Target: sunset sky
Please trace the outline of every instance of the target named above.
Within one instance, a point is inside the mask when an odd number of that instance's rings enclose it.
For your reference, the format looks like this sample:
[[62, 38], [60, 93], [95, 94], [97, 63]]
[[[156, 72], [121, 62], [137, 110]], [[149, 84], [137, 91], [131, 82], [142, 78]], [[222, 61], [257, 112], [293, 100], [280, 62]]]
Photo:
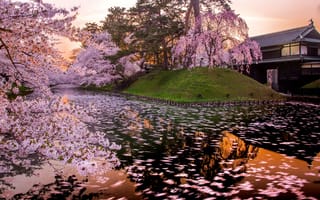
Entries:
[[[310, 19], [313, 19], [318, 28], [320, 25], [320, 0], [232, 0], [232, 7], [241, 17], [245, 19], [249, 27], [249, 34], [252, 36], [289, 28], [307, 25]], [[135, 4], [136, 0], [63, 0], [43, 0], [46, 2], [50, 2], [55, 4], [59, 7], [65, 7], [80, 6], [80, 12], [76, 24], [82, 26], [87, 22], [93, 22], [91, 21], [100, 22], [106, 16], [108, 8], [113, 6], [130, 7]]]
[[[320, 32], [320, 0], [232, 0], [232, 9], [244, 19], [245, 19], [249, 27], [249, 36], [259, 35], [291, 28], [303, 26], [309, 24], [309, 20], [313, 19], [316, 27]], [[43, 0], [46, 2], [54, 3], [56, 6], [70, 8], [74, 6], [80, 6], [79, 16], [75, 23], [78, 26], [82, 26], [87, 22], [96, 22], [98, 23], [105, 18], [109, 7], [118, 6], [129, 8], [135, 4], [136, 0], [62, 0]]]

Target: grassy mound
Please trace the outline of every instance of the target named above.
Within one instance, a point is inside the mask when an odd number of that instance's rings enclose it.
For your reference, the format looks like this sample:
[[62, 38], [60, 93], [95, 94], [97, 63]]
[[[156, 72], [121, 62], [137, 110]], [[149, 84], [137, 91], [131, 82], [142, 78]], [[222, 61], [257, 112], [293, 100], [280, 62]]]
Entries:
[[155, 71], [142, 77], [127, 88], [124, 92], [137, 95], [153, 97], [182, 102], [220, 101], [247, 100], [256, 100], [277, 99], [282, 97], [277, 93], [265, 86], [246, 76], [234, 71], [227, 69], [213, 68], [215, 69], [201, 68], [196, 68], [191, 70], [161, 71]]
[[315, 89], [315, 88], [319, 89], [320, 87], [320, 79], [317, 80], [303, 86], [302, 88], [305, 89]]
[[299, 93], [299, 95], [309, 96], [313, 96], [320, 97], [320, 79], [319, 79], [317, 80], [316, 80], [308, 84], [307, 84], [300, 88]]

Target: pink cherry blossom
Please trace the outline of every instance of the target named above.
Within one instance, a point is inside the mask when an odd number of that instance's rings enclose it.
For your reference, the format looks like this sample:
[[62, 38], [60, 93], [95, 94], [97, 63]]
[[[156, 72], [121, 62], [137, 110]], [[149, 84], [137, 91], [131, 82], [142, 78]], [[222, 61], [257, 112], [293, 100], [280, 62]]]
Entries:
[[[17, 1], [1, 0], [0, 5], [0, 134], [0, 173], [13, 175], [21, 172], [15, 171], [16, 165], [32, 171], [33, 166], [32, 162], [36, 159], [39, 163], [52, 160], [58, 160], [66, 164], [72, 164], [82, 172], [94, 173], [107, 170], [118, 165], [119, 161], [113, 151], [122, 147], [109, 141], [102, 132], [88, 130], [87, 123], [95, 121], [84, 109], [75, 104], [66, 97], [55, 96], [49, 89], [50, 80], [48, 75], [54, 71], [58, 70], [57, 66], [68, 65], [67, 61], [63, 58], [55, 46], [55, 35], [68, 37], [73, 40], [89, 41], [89, 37], [72, 26], [72, 22], [75, 18], [77, 9], [68, 10], [57, 8], [50, 4], [39, 1], [21, 2]], [[106, 40], [110, 36], [101, 34], [94, 37], [97, 42], [93, 44], [96, 49], [103, 51], [104, 55], [111, 55], [116, 52], [116, 48], [102, 49], [105, 45], [110, 43]], [[29, 97], [19, 96], [21, 86], [26, 86], [34, 91]], [[88, 167], [88, 163], [96, 162], [95, 167]], [[18, 96], [9, 98], [10, 93]], [[100, 54], [94, 51], [94, 55]]]
[[198, 21], [201, 25], [201, 31], [197, 31], [199, 26], [195, 24], [188, 32], [185, 36], [181, 36], [173, 50], [173, 58], [178, 68], [206, 67], [227, 66], [236, 66], [249, 65], [261, 59], [261, 53], [259, 45], [255, 42], [250, 40], [248, 37], [248, 28], [244, 20], [243, 20], [231, 10], [225, 10], [218, 13], [208, 12], [202, 15]]

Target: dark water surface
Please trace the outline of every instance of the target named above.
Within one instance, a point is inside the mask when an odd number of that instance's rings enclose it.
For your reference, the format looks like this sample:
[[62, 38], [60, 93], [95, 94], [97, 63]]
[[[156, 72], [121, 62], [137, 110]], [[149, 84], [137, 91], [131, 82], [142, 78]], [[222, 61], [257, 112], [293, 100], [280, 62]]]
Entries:
[[[98, 93], [70, 90], [59, 90], [58, 93], [83, 106], [89, 108], [95, 107], [91, 114], [97, 119], [98, 123], [89, 125], [92, 129], [104, 131], [110, 140], [122, 145], [122, 149], [117, 153], [122, 165], [119, 168], [108, 172], [102, 180], [94, 177], [89, 177], [85, 185], [88, 192], [95, 193], [94, 199], [249, 199], [318, 199], [320, 195], [320, 110], [318, 106], [289, 103], [278, 105], [249, 106], [245, 107], [191, 108], [183, 108], [139, 101], [133, 99], [129, 100], [120, 95], [113, 95], [106, 93]], [[53, 170], [50, 165], [43, 165], [38, 171], [37, 175], [29, 177], [22, 175], [7, 178], [17, 189], [6, 192], [7, 196], [28, 191], [33, 184], [40, 183], [44, 184], [55, 181]], [[69, 177], [74, 173], [73, 169], [66, 168], [64, 174]], [[29, 182], [27, 187], [23, 182]]]

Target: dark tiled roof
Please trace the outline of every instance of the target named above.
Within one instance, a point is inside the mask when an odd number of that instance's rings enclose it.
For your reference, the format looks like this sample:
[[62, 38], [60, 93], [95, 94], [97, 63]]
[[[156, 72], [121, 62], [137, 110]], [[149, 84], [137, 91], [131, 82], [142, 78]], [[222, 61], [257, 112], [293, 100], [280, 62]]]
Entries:
[[314, 28], [313, 24], [310, 24], [310, 25], [302, 27], [292, 29], [279, 32], [272, 33], [258, 36], [252, 37], [250, 38], [253, 40], [257, 41], [260, 45], [260, 47], [275, 46], [279, 45], [288, 44], [292, 42], [296, 42], [299, 41], [307, 34], [311, 31], [315, 29]]

